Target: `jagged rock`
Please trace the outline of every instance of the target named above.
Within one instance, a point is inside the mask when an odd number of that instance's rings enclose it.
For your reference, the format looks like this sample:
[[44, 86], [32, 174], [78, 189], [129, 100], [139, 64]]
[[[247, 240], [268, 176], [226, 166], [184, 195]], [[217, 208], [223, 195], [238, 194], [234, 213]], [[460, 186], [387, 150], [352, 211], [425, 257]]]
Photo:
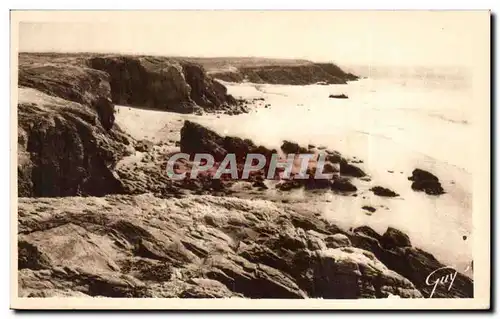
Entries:
[[356, 166], [349, 163], [345, 159], [341, 159], [340, 162], [340, 174], [346, 176], [350, 176], [359, 178], [362, 177], [366, 176], [366, 174], [363, 170]]
[[[113, 195], [102, 198], [86, 197], [44, 198], [45, 199], [19, 198], [19, 229], [20, 248], [19, 291], [21, 296], [66, 296], [75, 295], [117, 297], [200, 297], [301, 298], [311, 297], [330, 298], [362, 298], [385, 297], [390, 294], [406, 297], [420, 297], [419, 293], [413, 285], [425, 292], [430, 288], [419, 282], [430, 268], [439, 265], [431, 255], [410, 247], [401, 247], [391, 250], [382, 247], [377, 239], [362, 235], [360, 231], [344, 234], [338, 227], [314, 216], [305, 215], [289, 210], [285, 211], [272, 202], [203, 195], [164, 199], [147, 195]], [[451, 292], [439, 289], [438, 296], [468, 296], [469, 283], [461, 276]], [[417, 274], [410, 275], [403, 264]]]
[[335, 151], [328, 151], [327, 149], [326, 154], [327, 154], [325, 158], [327, 159], [325, 160], [335, 164], [339, 164], [342, 162], [344, 162], [343, 166], [344, 165], [348, 162], [346, 160], [342, 158], [341, 154]]
[[334, 180], [331, 186], [331, 189], [335, 191], [342, 192], [353, 192], [357, 191], [357, 187], [351, 183], [349, 179], [345, 178], [339, 178]]
[[103, 127], [108, 130], [113, 126], [114, 120], [114, 106], [111, 102], [111, 90], [108, 75], [104, 72], [90, 68], [85, 65], [73, 65], [66, 63], [49, 63], [53, 59], [37, 54], [20, 53], [19, 58], [19, 86], [32, 88], [51, 96], [74, 102], [81, 104], [80, 108], [88, 106], [94, 109], [98, 115]]
[[86, 195], [101, 196], [111, 193], [123, 193], [124, 189], [112, 170], [113, 165], [123, 156], [127, 153], [128, 138], [117, 129], [107, 130], [101, 125], [96, 111], [88, 106], [54, 97], [30, 88], [20, 88], [18, 106], [18, 196], [65, 196]]
[[423, 296], [420, 293], [409, 280], [388, 269], [369, 252], [357, 248], [347, 247], [342, 248], [321, 250], [316, 251], [311, 254], [311, 259], [313, 274], [313, 296], [331, 299], [350, 299], [372, 297], [384, 298], [388, 296], [388, 293], [395, 293], [404, 298], [418, 298]]
[[219, 281], [231, 290], [242, 294], [247, 297], [254, 298], [284, 298], [288, 299], [297, 298], [303, 298], [307, 296], [290, 278], [274, 268], [261, 264], [253, 264], [243, 258], [234, 255], [230, 255], [225, 258], [221, 256], [214, 256], [207, 259], [208, 269], [203, 272], [207, 278]]
[[193, 278], [188, 282], [194, 284], [182, 292], [179, 297], [182, 298], [223, 298], [238, 297], [242, 297], [242, 294], [237, 294], [228, 289], [225, 285], [218, 281], [204, 278]]
[[391, 190], [387, 188], [379, 186], [375, 186], [370, 189], [374, 194], [378, 196], [389, 197], [396, 197], [400, 195]]
[[363, 235], [374, 239], [379, 240], [381, 239], [381, 235], [379, 234], [369, 226], [362, 226], [355, 228], [353, 231], [354, 233]]
[[323, 169], [323, 173], [327, 174], [332, 173], [336, 173], [340, 172], [340, 166], [332, 163], [330, 162], [326, 162], [324, 165]]
[[181, 137], [180, 144], [181, 152], [189, 154], [204, 153], [213, 155], [216, 161], [221, 161], [226, 157], [227, 151], [223, 147], [224, 138], [212, 131], [196, 123], [189, 121], [185, 121], [181, 131]]
[[309, 230], [306, 232], [307, 242], [307, 248], [312, 251], [317, 250], [323, 250], [327, 248], [327, 246], [325, 242], [325, 235], [321, 233], [319, 233], [313, 230]]
[[335, 234], [326, 236], [323, 240], [328, 248], [336, 248], [347, 247], [352, 245], [349, 239], [346, 235], [339, 233]]
[[409, 237], [404, 233], [394, 228], [391, 227], [390, 226], [382, 236], [380, 240], [381, 245], [385, 248], [389, 249], [397, 247], [406, 247], [411, 246], [411, 243]]
[[[446, 266], [437, 260], [433, 255], [418, 248], [408, 246], [404, 247], [391, 248], [387, 249], [381, 245], [382, 237], [372, 229], [366, 226], [362, 226], [354, 230], [350, 236], [353, 246], [372, 252], [374, 256], [390, 269], [410, 280], [421, 292], [424, 297], [429, 297], [433, 287], [426, 284], [426, 277], [435, 270]], [[473, 295], [473, 282], [470, 278], [458, 272], [455, 281], [451, 289], [442, 285], [438, 286], [432, 298], [471, 298]], [[405, 234], [402, 235], [402, 242], [406, 241]]]
[[440, 195], [444, 193], [444, 191], [438, 178], [430, 172], [417, 168], [412, 172], [412, 176], [407, 179], [413, 181], [411, 186], [413, 190], [420, 191], [425, 191], [426, 194], [433, 195]]
[[189, 121], [185, 121], [181, 131], [180, 147], [182, 152], [189, 154], [204, 153], [212, 154], [215, 160], [219, 162], [223, 160], [227, 154], [231, 153], [236, 155], [237, 161], [241, 162], [245, 159], [247, 154], [252, 153], [256, 153], [264, 155], [267, 158], [271, 156], [273, 152], [262, 146], [256, 146], [251, 140], [238, 138], [239, 137], [223, 137], [199, 124]]
[[296, 143], [288, 141], [285, 140], [281, 146], [281, 150], [286, 154], [301, 154], [308, 153], [308, 149], [305, 148], [300, 146]]

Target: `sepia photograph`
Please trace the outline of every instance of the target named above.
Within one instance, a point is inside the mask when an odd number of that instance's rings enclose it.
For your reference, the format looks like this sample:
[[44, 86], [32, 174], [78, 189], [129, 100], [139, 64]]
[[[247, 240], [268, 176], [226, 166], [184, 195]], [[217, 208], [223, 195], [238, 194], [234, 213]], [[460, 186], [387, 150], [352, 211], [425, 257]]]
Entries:
[[11, 242], [12, 307], [20, 309], [192, 309], [203, 308], [236, 309], [487, 309], [490, 303], [490, 11], [11, 11]]

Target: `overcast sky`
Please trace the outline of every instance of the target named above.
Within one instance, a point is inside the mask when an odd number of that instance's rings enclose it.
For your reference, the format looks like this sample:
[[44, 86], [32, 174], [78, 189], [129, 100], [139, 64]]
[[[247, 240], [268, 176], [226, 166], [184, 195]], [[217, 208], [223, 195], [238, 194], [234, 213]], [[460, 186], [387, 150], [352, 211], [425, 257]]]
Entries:
[[96, 52], [113, 52], [147, 54], [197, 56], [253, 56], [309, 59], [317, 61], [333, 61], [341, 64], [406, 65], [471, 65], [489, 49], [489, 20], [487, 12], [413, 12], [335, 11], [313, 12], [296, 11], [292, 12], [220, 11], [190, 11], [167, 12], [158, 12], [51, 12], [44, 12], [25, 17], [19, 27], [19, 51]]

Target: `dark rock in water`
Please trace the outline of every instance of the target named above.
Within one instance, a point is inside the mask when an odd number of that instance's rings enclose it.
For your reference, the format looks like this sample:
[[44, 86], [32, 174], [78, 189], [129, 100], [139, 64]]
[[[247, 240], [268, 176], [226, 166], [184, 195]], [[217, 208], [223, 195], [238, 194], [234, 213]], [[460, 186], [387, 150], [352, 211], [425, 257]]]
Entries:
[[412, 172], [412, 176], [407, 179], [413, 181], [411, 186], [413, 190], [420, 191], [425, 191], [426, 194], [431, 195], [440, 195], [445, 193], [438, 178], [430, 172], [417, 168]]
[[238, 162], [243, 162], [247, 154], [252, 153], [263, 154], [268, 160], [275, 151], [266, 148], [262, 146], [256, 146], [250, 139], [243, 139], [236, 137], [223, 137], [211, 130], [197, 123], [189, 121], [185, 121], [181, 131], [180, 147], [182, 152], [192, 155], [198, 153], [207, 153], [213, 155], [215, 160], [221, 162], [228, 153], [235, 154]]
[[439, 181], [439, 179], [433, 174], [427, 171], [420, 169], [416, 168], [418, 169], [414, 169], [412, 173], [412, 176], [407, 179], [414, 181], [417, 180], [424, 180], [435, 181]]
[[366, 174], [363, 170], [356, 166], [349, 163], [345, 159], [341, 159], [340, 162], [340, 171], [341, 175], [348, 176], [356, 177], [358, 178], [366, 176]]
[[[227, 152], [231, 154], [235, 154], [236, 158], [238, 162], [244, 161], [248, 153], [252, 153], [257, 147], [251, 140], [247, 139], [242, 139], [237, 137], [233, 137], [225, 136], [222, 145]], [[268, 150], [264, 150], [268, 152]]]
[[342, 99], [347, 99], [348, 97], [347, 95], [343, 94], [333, 94], [329, 95], [329, 98]]
[[333, 164], [329, 162], [326, 162], [324, 165], [323, 169], [323, 173], [327, 174], [330, 173], [336, 173], [340, 172], [340, 171], [339, 167], [338, 167]]
[[390, 189], [379, 186], [376, 186], [370, 189], [374, 194], [378, 196], [389, 197], [396, 197], [400, 195], [391, 190]]
[[362, 209], [366, 210], [373, 213], [373, 212], [377, 211], [375, 210], [377, 209], [371, 206], [365, 206], [367, 205], [363, 206], [362, 205]]
[[408, 236], [404, 233], [394, 228], [390, 227], [389, 227], [383, 235], [380, 241], [380, 242], [384, 248], [390, 249], [398, 247], [407, 247], [411, 246], [411, 242]]
[[315, 145], [311, 144], [308, 144], [308, 149], [311, 149], [315, 148]]
[[213, 155], [216, 161], [222, 161], [228, 152], [223, 148], [224, 142], [224, 138], [199, 124], [189, 121], [185, 121], [181, 131], [180, 148], [181, 152], [193, 155], [197, 153], [205, 153]]
[[341, 161], [345, 161], [344, 165], [346, 163], [348, 162], [342, 158], [341, 154], [335, 151], [326, 151], [327, 154], [325, 158], [326, 160], [332, 163], [336, 163], [337, 164], [343, 162]]
[[285, 140], [282, 145], [281, 148], [282, 151], [286, 154], [299, 154], [308, 153], [308, 150], [305, 148], [300, 146], [296, 143], [288, 141]]
[[420, 191], [425, 191], [426, 194], [431, 195], [440, 195], [445, 193], [444, 190], [439, 182], [427, 181], [414, 181], [411, 186], [413, 190]]
[[344, 192], [353, 192], [357, 191], [357, 187], [351, 183], [349, 179], [345, 178], [341, 178], [334, 180], [331, 186], [331, 189], [335, 191]]

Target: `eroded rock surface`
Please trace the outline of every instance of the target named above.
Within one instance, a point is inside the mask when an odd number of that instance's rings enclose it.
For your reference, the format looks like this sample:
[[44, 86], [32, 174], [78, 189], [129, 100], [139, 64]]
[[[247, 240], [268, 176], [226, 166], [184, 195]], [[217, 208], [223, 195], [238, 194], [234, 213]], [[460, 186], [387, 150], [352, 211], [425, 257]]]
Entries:
[[90, 108], [79, 103], [72, 102], [51, 96], [31, 88], [19, 88], [18, 117], [18, 195], [22, 197], [41, 196], [62, 196], [91, 195], [100, 196], [111, 193], [124, 193], [120, 182], [113, 171], [113, 167], [117, 160], [127, 154], [130, 142], [128, 137], [117, 128], [107, 130], [102, 124], [97, 113]]
[[[168, 199], [162, 199], [146, 194], [137, 196], [115, 195], [103, 197], [76, 197], [35, 199], [21, 198], [19, 202], [19, 290], [21, 296], [62, 296], [151, 297], [208, 297], [295, 298], [317, 297], [330, 298], [377, 298], [397, 295], [406, 298], [421, 297], [428, 289], [422, 280], [430, 269], [441, 266], [432, 256], [406, 244], [393, 248], [381, 245], [378, 239], [364, 235], [370, 232], [347, 232], [324, 220], [311, 216], [307, 216], [268, 201], [216, 197], [208, 195]], [[445, 289], [439, 290], [439, 296], [470, 296], [470, 280], [461, 275], [459, 283], [450, 293]]]

